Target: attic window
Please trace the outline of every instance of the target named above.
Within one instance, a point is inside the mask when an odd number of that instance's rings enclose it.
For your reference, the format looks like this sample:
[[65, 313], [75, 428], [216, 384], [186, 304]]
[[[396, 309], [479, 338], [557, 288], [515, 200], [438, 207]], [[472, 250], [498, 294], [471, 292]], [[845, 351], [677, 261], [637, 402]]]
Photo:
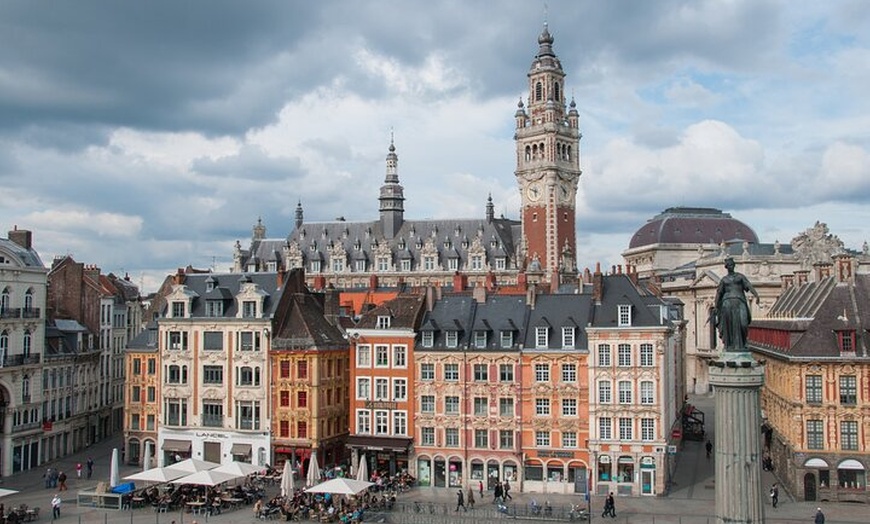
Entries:
[[854, 353], [856, 345], [855, 342], [855, 330], [847, 330], [843, 331], [837, 331], [838, 346], [841, 353]]
[[421, 334], [421, 345], [426, 348], [431, 348], [434, 344], [434, 331], [423, 331]]
[[185, 302], [181, 301], [172, 302], [172, 318], [184, 318], [186, 315], [186, 306]]
[[631, 326], [631, 305], [618, 305], [618, 326], [622, 327]]
[[390, 327], [391, 322], [391, 318], [388, 316], [378, 316], [377, 321], [377, 328], [380, 329], [389, 329]]

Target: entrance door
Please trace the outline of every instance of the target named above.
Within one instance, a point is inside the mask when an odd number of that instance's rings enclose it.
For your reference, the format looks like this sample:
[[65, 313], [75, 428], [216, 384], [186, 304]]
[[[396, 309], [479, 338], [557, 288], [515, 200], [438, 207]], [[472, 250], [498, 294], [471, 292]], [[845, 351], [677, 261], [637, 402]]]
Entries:
[[221, 462], [221, 442], [204, 442], [204, 460], [220, 464]]
[[806, 473], [804, 477], [804, 501], [816, 501], [816, 476], [812, 473]]
[[587, 472], [586, 468], [573, 467], [574, 477], [574, 493], [586, 493], [587, 489]]
[[446, 487], [446, 471], [444, 459], [435, 459], [434, 468], [434, 487]]
[[644, 495], [655, 495], [655, 469], [641, 469], [641, 479], [642, 489], [641, 493]]

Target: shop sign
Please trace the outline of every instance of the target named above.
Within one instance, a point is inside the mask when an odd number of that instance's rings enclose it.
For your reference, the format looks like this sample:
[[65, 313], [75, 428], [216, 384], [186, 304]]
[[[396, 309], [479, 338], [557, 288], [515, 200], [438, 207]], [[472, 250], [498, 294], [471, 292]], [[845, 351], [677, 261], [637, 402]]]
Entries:
[[394, 410], [398, 408], [398, 402], [382, 401], [366, 401], [363, 406], [367, 409], [389, 409]]
[[549, 451], [545, 450], [538, 451], [538, 457], [545, 458], [574, 458], [574, 453], [569, 451], [565, 451], [553, 450]]

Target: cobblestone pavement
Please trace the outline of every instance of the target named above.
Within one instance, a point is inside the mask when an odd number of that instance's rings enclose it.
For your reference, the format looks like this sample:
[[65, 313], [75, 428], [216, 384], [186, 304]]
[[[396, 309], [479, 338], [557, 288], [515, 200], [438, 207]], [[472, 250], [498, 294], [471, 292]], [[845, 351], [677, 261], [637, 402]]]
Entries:
[[[651, 497], [618, 497], [616, 501], [617, 519], [601, 518], [603, 497], [593, 497], [591, 502], [593, 521], [621, 523], [696, 524], [715, 522], [714, 461], [705, 459], [704, 442], [685, 442], [679, 453], [672, 486], [667, 496]], [[76, 506], [76, 495], [79, 490], [92, 490], [98, 482], [108, 480], [110, 459], [113, 448], [122, 446], [120, 438], [115, 438], [94, 445], [80, 453], [64, 458], [51, 465], [67, 473], [69, 490], [62, 493], [63, 504], [59, 523], [169, 524], [174, 520], [176, 524], [235, 523], [255, 523], [250, 507], [209, 517], [180, 513], [156, 513], [149, 508], [126, 511], [98, 510]], [[391, 523], [422, 524], [473, 520], [480, 524], [508, 518], [495, 510], [490, 493], [469, 512], [455, 512], [455, 488], [425, 488], [416, 488], [398, 495], [399, 504], [387, 518]], [[765, 522], [778, 524], [812, 522], [816, 507], [821, 506], [829, 524], [870, 522], [870, 508], [863, 504], [795, 502], [789, 493], [781, 493], [779, 506], [775, 509], [767, 504]], [[40, 468], [0, 479], [2, 487], [21, 491], [0, 500], [8, 508], [22, 504], [40, 508], [40, 521], [51, 521], [50, 503], [55, 490], [44, 488], [42, 474], [47, 464]], [[581, 495], [513, 493], [514, 499], [509, 505], [512, 511], [521, 517], [526, 513], [532, 498], [542, 504], [548, 500], [554, 508], [553, 517], [564, 516], [571, 504], [586, 504]], [[89, 456], [96, 460], [92, 480], [75, 478], [75, 463], [86, 461]], [[707, 417], [708, 427], [712, 428], [713, 414], [713, 398], [706, 396], [690, 399]], [[771, 472], [763, 472], [763, 481], [766, 487], [777, 481]], [[121, 477], [139, 471], [136, 467], [121, 465]], [[422, 503], [427, 513], [414, 511], [414, 501]], [[433, 505], [434, 513], [428, 513], [428, 503]], [[715, 428], [710, 433], [715, 438]], [[269, 489], [277, 492], [277, 486]]]

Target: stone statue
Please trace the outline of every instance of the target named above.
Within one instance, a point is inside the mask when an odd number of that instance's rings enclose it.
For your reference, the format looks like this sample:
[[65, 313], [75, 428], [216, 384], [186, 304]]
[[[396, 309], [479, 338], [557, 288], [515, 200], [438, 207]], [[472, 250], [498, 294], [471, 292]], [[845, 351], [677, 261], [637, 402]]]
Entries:
[[758, 294], [747, 278], [743, 274], [735, 272], [735, 263], [733, 258], [729, 257], [724, 260], [727, 273], [719, 282], [715, 303], [715, 313], [716, 325], [724, 344], [724, 350], [732, 352], [747, 352], [746, 345], [749, 325], [751, 321], [751, 310], [745, 293], [750, 291], [755, 297], [757, 303], [760, 299]]

